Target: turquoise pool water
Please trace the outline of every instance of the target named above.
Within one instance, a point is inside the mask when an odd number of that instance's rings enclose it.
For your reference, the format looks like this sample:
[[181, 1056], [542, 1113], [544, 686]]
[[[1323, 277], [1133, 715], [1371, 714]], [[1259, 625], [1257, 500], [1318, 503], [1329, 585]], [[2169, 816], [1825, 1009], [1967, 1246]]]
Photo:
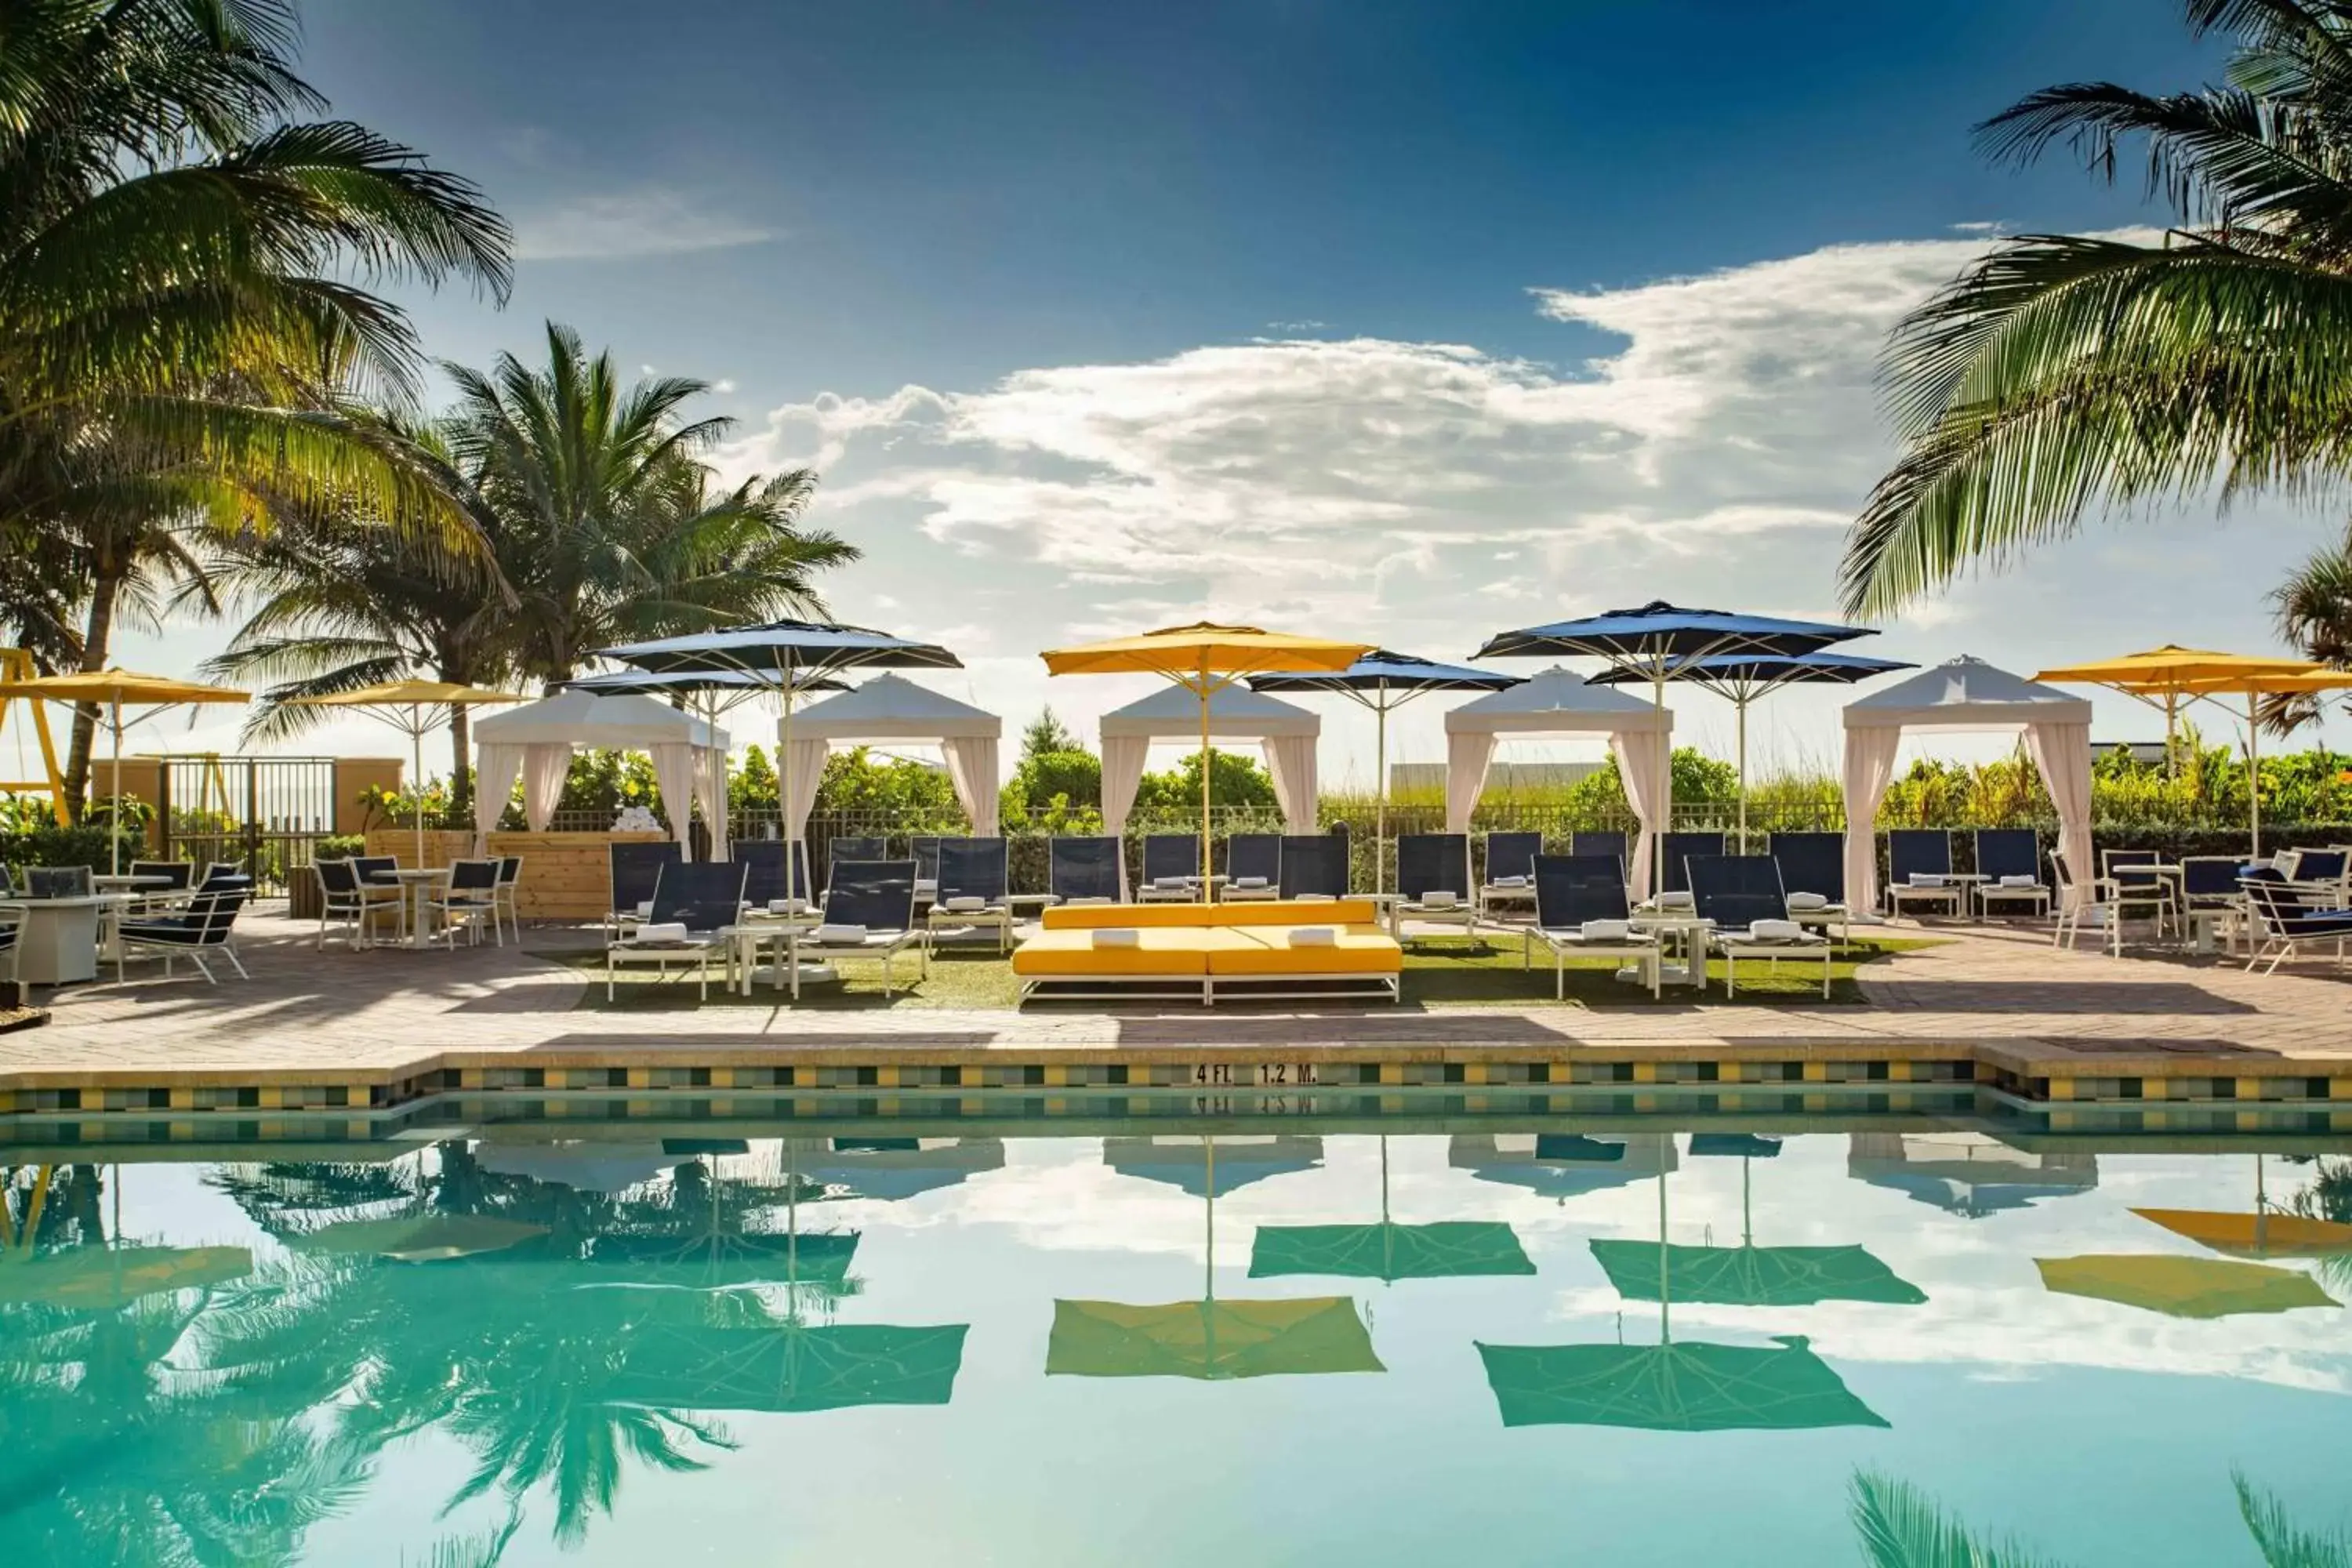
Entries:
[[2012, 1538], [2060, 1563], [2260, 1564], [2233, 1477], [2313, 1531], [2352, 1525], [2352, 1158], [2015, 1146], [1978, 1132], [1314, 1134], [655, 1140], [530, 1126], [371, 1147], [339, 1163], [9, 1165], [0, 1291], [0, 1563], [894, 1563], [1808, 1564], [1864, 1562], [1851, 1507], [1857, 1484], [1910, 1486], [1987, 1539]]

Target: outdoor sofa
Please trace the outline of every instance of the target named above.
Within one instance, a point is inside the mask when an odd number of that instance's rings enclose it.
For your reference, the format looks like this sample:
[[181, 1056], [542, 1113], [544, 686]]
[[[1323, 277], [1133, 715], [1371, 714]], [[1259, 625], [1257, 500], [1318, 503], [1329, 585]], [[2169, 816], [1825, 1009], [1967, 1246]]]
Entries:
[[1371, 900], [1344, 899], [1309, 901], [1282, 900], [1235, 904], [1171, 903], [1066, 906], [1045, 910], [1039, 929], [1023, 940], [1012, 956], [1022, 1000], [1183, 1000], [1210, 1005], [1219, 1001], [1311, 998], [1400, 1001], [1402, 948], [1381, 925]]

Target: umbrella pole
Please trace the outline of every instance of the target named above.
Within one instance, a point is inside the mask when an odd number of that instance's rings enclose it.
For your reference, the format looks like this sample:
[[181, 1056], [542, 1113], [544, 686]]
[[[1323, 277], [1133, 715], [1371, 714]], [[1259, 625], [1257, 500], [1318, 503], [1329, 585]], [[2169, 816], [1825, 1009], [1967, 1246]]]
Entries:
[[[1658, 833], [1659, 843], [1654, 848], [1651, 865], [1651, 892], [1663, 891], [1664, 871], [1663, 844], [1663, 835], [1672, 831], [1673, 795], [1672, 791], [1672, 743], [1670, 728], [1667, 732], [1668, 765], [1664, 779], [1663, 819]], [[1654, 706], [1662, 715], [1664, 711], [1664, 690], [1665, 671], [1663, 654], [1652, 662]]]
[[1203, 652], [1200, 664], [1199, 685], [1201, 724], [1201, 840], [1199, 864], [1200, 882], [1200, 900], [1204, 903], [1211, 901], [1213, 889], [1212, 879], [1211, 779], [1212, 775], [1211, 729], [1211, 691], [1207, 653]]
[[1661, 1343], [1671, 1342], [1670, 1314], [1669, 1266], [1666, 1247], [1667, 1226], [1667, 1173], [1662, 1168], [1659, 1174], [1658, 1203], [1659, 1248], [1659, 1288], [1661, 1310]]
[[1385, 816], [1388, 779], [1386, 765], [1385, 730], [1388, 710], [1386, 682], [1383, 679], [1380, 690], [1380, 698], [1376, 710], [1376, 794], [1375, 895], [1385, 892], [1385, 855], [1386, 820]]
[[2261, 834], [2258, 700], [2251, 691], [2247, 699], [2250, 816], [2252, 838], [2252, 856], [2259, 859], [2261, 853]]
[[112, 735], [112, 802], [109, 820], [110, 872], [120, 874], [121, 816], [122, 791], [121, 774], [122, 728], [121, 696], [118, 689], [113, 697], [110, 712]]
[[1744, 698], [1735, 702], [1738, 773], [1738, 831], [1741, 855], [1748, 853], [1748, 763], [1747, 722], [1748, 701]]
[[[803, 896], [795, 889], [795, 850], [803, 828], [799, 816], [793, 811], [793, 733], [794, 705], [794, 681], [790, 651], [786, 651], [781, 726], [782, 766], [780, 771], [781, 804], [785, 818], [784, 822], [788, 898]], [[813, 886], [808, 896], [814, 895]]]
[[411, 705], [408, 726], [412, 740], [414, 779], [412, 797], [414, 807], [415, 855], [415, 868], [424, 870], [425, 858], [424, 813], [425, 793], [425, 776], [422, 757], [423, 721], [419, 709]]

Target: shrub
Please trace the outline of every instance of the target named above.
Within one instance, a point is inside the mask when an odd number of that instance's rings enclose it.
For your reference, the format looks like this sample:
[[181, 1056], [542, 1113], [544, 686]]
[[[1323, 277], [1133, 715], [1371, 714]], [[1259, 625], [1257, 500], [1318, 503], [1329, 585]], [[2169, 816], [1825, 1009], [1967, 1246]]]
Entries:
[[[45, 867], [85, 866], [103, 871], [111, 862], [110, 837], [104, 825], [88, 823], [61, 828], [52, 822], [19, 831], [0, 833], [0, 859], [9, 864]], [[146, 851], [143, 836], [126, 825], [121, 837], [121, 858], [125, 863]]]

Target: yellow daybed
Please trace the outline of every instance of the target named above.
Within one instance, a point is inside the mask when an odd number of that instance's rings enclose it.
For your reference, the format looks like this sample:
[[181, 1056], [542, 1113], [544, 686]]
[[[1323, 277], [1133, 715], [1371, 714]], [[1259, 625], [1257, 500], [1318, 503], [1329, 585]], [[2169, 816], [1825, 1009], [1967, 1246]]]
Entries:
[[[1023, 999], [1180, 999], [1211, 1005], [1219, 1000], [1328, 998], [1401, 999], [1402, 947], [1379, 923], [1370, 900], [1345, 900], [1213, 904], [1070, 905], [1045, 910], [1040, 929], [1022, 942], [1012, 956]], [[1302, 931], [1328, 931], [1329, 941], [1300, 940]], [[1133, 942], [1097, 935], [1108, 931], [1132, 931]]]

